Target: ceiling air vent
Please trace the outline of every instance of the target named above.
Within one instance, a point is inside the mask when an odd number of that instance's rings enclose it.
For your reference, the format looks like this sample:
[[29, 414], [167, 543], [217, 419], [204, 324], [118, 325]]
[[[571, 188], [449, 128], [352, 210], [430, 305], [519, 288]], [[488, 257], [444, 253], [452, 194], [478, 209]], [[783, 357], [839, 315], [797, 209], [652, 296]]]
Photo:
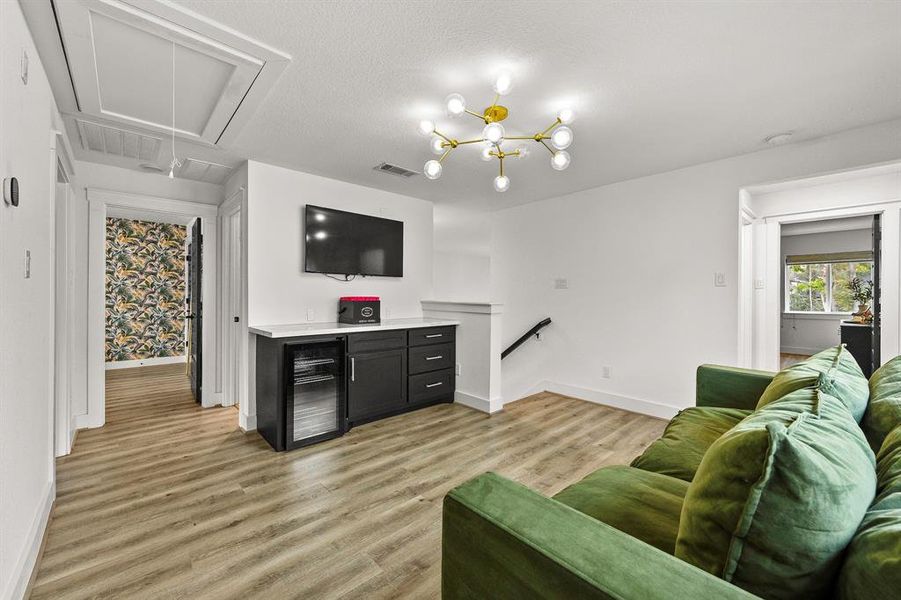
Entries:
[[114, 126], [96, 123], [82, 119], [76, 118], [75, 120], [80, 136], [83, 149], [150, 162], [158, 160], [162, 140], [157, 138]]
[[418, 174], [416, 171], [412, 171], [408, 169], [387, 163], [381, 163], [373, 168], [374, 170], [390, 174], [404, 178], [409, 178]]
[[181, 166], [176, 172], [178, 177], [204, 182], [218, 184], [223, 184], [232, 171], [231, 167], [194, 158], [187, 157], [181, 160]]

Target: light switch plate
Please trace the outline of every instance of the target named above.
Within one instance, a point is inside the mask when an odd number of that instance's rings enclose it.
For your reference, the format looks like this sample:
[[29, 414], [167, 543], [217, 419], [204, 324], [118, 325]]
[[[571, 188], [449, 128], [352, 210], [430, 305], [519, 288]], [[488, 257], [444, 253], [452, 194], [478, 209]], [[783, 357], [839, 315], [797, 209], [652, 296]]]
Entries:
[[308, 322], [310, 322], [314, 321], [315, 315], [314, 310], [311, 308], [306, 310], [306, 318]]
[[726, 287], [726, 274], [723, 272], [715, 272], [715, 287]]
[[31, 279], [31, 254], [30, 250], [25, 249], [25, 279]]
[[565, 278], [555, 278], [554, 283], [554, 289], [568, 289], [568, 280]]

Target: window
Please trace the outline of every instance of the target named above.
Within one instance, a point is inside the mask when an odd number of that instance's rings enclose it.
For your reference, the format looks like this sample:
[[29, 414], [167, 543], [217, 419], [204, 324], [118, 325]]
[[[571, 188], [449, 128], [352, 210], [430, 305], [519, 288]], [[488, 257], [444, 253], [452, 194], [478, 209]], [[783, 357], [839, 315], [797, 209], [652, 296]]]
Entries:
[[872, 280], [873, 261], [871, 252], [848, 252], [841, 253], [801, 256], [787, 256], [785, 272], [785, 294], [784, 309], [788, 312], [799, 312], [850, 313], [857, 309], [850, 288], [850, 281], [856, 277], [868, 281]]

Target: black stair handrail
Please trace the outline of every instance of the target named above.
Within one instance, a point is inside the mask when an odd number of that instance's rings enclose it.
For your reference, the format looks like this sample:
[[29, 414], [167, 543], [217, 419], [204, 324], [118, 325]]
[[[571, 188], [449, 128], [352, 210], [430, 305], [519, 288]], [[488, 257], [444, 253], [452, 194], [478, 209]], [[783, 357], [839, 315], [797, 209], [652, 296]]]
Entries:
[[542, 329], [552, 323], [551, 318], [548, 317], [539, 322], [519, 338], [502, 352], [501, 357], [502, 360], [515, 350], [532, 336], [535, 335], [537, 336], [541, 329]]

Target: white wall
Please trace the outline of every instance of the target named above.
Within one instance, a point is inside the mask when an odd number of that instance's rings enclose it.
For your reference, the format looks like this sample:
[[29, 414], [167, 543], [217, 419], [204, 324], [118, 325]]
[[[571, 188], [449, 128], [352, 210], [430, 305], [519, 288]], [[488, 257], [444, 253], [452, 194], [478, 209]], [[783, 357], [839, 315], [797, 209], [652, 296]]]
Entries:
[[[307, 321], [307, 310], [312, 310], [314, 322], [336, 321], [338, 297], [346, 295], [378, 295], [382, 301], [382, 319], [421, 316], [420, 301], [430, 296], [432, 287], [432, 204], [426, 201], [252, 161], [248, 165], [247, 197], [248, 255], [248, 320], [250, 326]], [[358, 277], [352, 282], [336, 281], [321, 274], [303, 273], [303, 208], [307, 203], [404, 221], [404, 276], [400, 278], [376, 277]]]
[[[901, 158], [901, 121], [894, 121], [809, 141], [605, 186], [493, 213], [492, 300], [505, 303], [504, 342], [508, 344], [544, 316], [555, 320], [544, 332], [542, 343], [527, 343], [503, 362], [503, 395], [507, 402], [541, 387], [568, 386], [569, 392], [663, 417], [694, 403], [695, 368], [702, 363], [735, 364], [737, 355], [738, 196], [740, 188], [755, 182], [775, 181]], [[725, 272], [727, 287], [714, 287], [714, 272]], [[554, 278], [568, 278], [568, 289], [554, 290]], [[602, 377], [602, 366], [611, 366], [611, 378]]]
[[491, 237], [491, 221], [489, 212], [445, 204], [439, 204], [434, 206], [434, 222], [433, 295], [436, 300], [486, 302], [489, 298], [490, 293]]
[[[840, 343], [840, 321], [849, 318], [847, 314], [809, 314], [785, 311], [783, 306], [780, 343], [782, 352], [798, 354], [813, 354]], [[864, 251], [872, 249], [871, 229], [858, 229], [854, 230], [814, 233], [797, 235], [783, 235], [781, 239], [783, 265], [786, 256], [835, 252]], [[784, 298], [784, 278], [781, 290]]]
[[[53, 409], [52, 386], [53, 362], [53, 258], [51, 252], [54, 227], [52, 207], [54, 195], [55, 166], [51, 148], [51, 130], [55, 108], [47, 79], [17, 2], [0, 2], [0, 119], [0, 178], [17, 177], [20, 185], [20, 206], [16, 208], [0, 203], [0, 598], [21, 598], [33, 566], [54, 493]], [[29, 78], [26, 86], [18, 76], [23, 49], [29, 56]], [[25, 250], [31, 252], [31, 277], [25, 278]]]

